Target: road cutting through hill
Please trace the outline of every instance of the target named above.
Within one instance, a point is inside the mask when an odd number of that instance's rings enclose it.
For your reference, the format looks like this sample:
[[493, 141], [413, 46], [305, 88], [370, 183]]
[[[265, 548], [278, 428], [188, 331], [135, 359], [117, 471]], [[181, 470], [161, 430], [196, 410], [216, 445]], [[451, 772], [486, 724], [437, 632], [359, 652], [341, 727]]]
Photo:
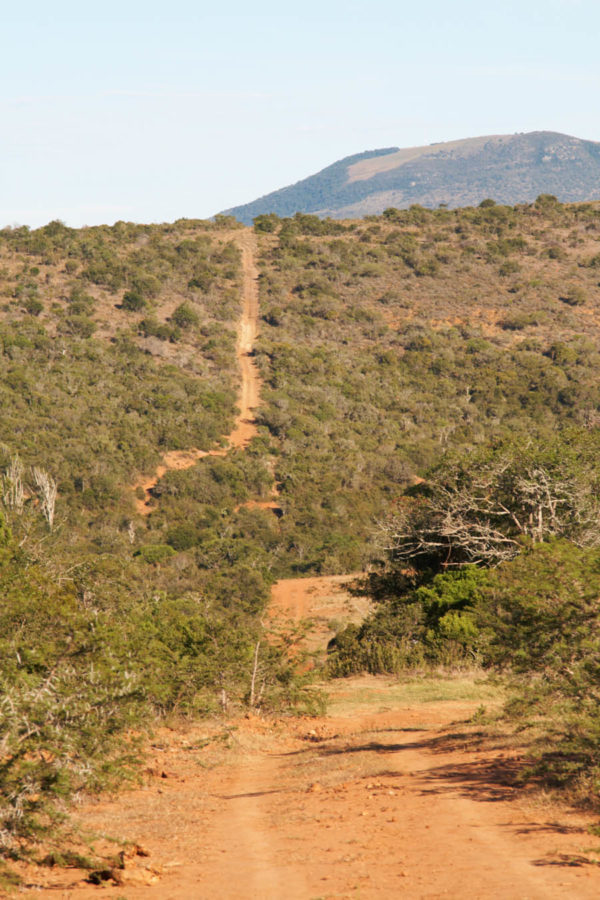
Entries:
[[[492, 702], [485, 687], [466, 677], [420, 683], [364, 675], [325, 686], [331, 697], [328, 715], [314, 718], [248, 716], [164, 728], [153, 737], [141, 787], [83, 804], [74, 817], [83, 832], [94, 835], [91, 849], [108, 860], [95, 875], [98, 887], [89, 883], [84, 869], [20, 867], [26, 883], [19, 896], [34, 898], [46, 893], [68, 900], [86, 900], [99, 896], [132, 900], [315, 900], [319, 898], [477, 898], [495, 900], [558, 898], [597, 898], [600, 894], [600, 848], [588, 830], [590, 819], [517, 787], [523, 759], [512, 743], [480, 734], [470, 720], [482, 703]], [[268, 624], [286, 628], [308, 620], [305, 649], [323, 653], [336, 624], [360, 620], [366, 611], [348, 588], [353, 575], [284, 580], [273, 587]], [[245, 448], [256, 432], [254, 413], [260, 397], [260, 377], [252, 355], [258, 324], [258, 288], [254, 236], [248, 230], [238, 235], [244, 273], [243, 312], [238, 334], [237, 353], [242, 377], [237, 421], [227, 440], [229, 447]], [[138, 511], [148, 514], [152, 489], [168, 469], [187, 468], [205, 456], [225, 456], [227, 448], [168, 453], [152, 478], [140, 484], [146, 495]]]
[[[142, 515], [149, 515], [152, 510], [152, 491], [169, 470], [182, 470], [192, 467], [201, 459], [207, 457], [225, 457], [230, 449], [245, 449], [257, 432], [255, 410], [259, 404], [261, 380], [257, 365], [252, 356], [258, 331], [259, 298], [258, 271], [256, 264], [256, 239], [251, 229], [233, 232], [232, 238], [238, 244], [242, 258], [242, 314], [238, 324], [236, 348], [236, 354], [241, 376], [237, 405], [238, 411], [232, 431], [224, 440], [225, 446], [206, 451], [195, 448], [182, 451], [177, 450], [164, 453], [162, 462], [152, 475], [137, 482], [131, 488], [136, 492], [142, 489], [144, 497], [136, 497], [136, 511]], [[264, 501], [265, 508], [279, 508], [275, 500]]]

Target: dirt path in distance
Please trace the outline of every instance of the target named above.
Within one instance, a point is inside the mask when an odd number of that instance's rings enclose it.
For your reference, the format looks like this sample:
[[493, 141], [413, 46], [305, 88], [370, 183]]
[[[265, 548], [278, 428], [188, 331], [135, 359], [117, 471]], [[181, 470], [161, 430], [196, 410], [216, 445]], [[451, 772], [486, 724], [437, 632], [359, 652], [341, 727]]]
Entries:
[[[241, 381], [237, 404], [239, 410], [233, 429], [226, 439], [229, 448], [244, 449], [256, 434], [257, 430], [254, 412], [260, 401], [260, 375], [252, 355], [258, 330], [259, 301], [258, 286], [258, 270], [256, 266], [256, 238], [249, 228], [241, 232], [233, 232], [232, 237], [237, 243], [242, 253], [242, 313], [238, 326], [236, 353], [241, 375]], [[152, 510], [152, 490], [168, 470], [182, 470], [192, 467], [201, 459], [208, 456], [225, 457], [229, 449], [219, 448], [208, 451], [193, 448], [185, 451], [170, 451], [164, 454], [162, 464], [158, 466], [153, 475], [141, 480], [131, 487], [135, 491], [142, 487], [144, 499], [136, 497], [136, 511], [142, 515], [149, 515]], [[276, 502], [266, 501], [263, 508], [276, 508]]]
[[[18, 895], [30, 899], [46, 895], [67, 900], [90, 900], [99, 896], [116, 900], [382, 900], [399, 897], [409, 900], [547, 900], [551, 898], [590, 900], [600, 897], [600, 845], [587, 829], [591, 818], [526, 794], [515, 785], [522, 759], [513, 745], [479, 735], [469, 720], [481, 704], [499, 702], [492, 689], [468, 677], [402, 682], [390, 677], [363, 676], [327, 684], [331, 697], [328, 715], [318, 718], [246, 717], [186, 724], [157, 733], [150, 748], [142, 786], [83, 805], [73, 816], [85, 832], [95, 834], [91, 850], [107, 858], [121, 854], [121, 864], [107, 863], [96, 887], [86, 882], [85, 870], [19, 866], [26, 883]], [[305, 648], [323, 653], [336, 625], [361, 620], [368, 608], [346, 590], [355, 575], [282, 580], [273, 587], [269, 617], [272, 627], [293, 627], [309, 619]], [[244, 295], [237, 351], [242, 377], [238, 416], [228, 446], [245, 448], [257, 430], [253, 412], [260, 397], [260, 377], [251, 355], [258, 324], [258, 291], [252, 232], [236, 235], [243, 253]], [[224, 456], [227, 449], [167, 453], [155, 476], [142, 484], [146, 495], [139, 512], [149, 513], [150, 491], [169, 468], [187, 468], [206, 455]], [[276, 508], [276, 492], [269, 501], [248, 504]]]
[[300, 643], [301, 648], [311, 653], [319, 652], [324, 657], [329, 642], [334, 636], [339, 625], [352, 623], [357, 624], [363, 621], [371, 608], [371, 604], [366, 598], [352, 595], [348, 588], [362, 573], [344, 575], [311, 577], [279, 580], [271, 589], [271, 600], [268, 611], [268, 624], [276, 629], [299, 625], [303, 622], [307, 622], [307, 631]]

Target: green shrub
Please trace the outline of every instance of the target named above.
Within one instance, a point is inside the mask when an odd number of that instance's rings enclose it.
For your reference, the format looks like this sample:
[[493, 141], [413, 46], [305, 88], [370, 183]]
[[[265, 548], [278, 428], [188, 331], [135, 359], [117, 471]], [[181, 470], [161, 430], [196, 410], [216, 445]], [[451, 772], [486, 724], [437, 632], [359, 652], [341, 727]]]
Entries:
[[35, 316], [39, 316], [42, 311], [43, 311], [44, 307], [40, 301], [34, 297], [28, 297], [23, 304], [23, 307], [28, 314]]
[[146, 563], [155, 565], [159, 564], [175, 554], [175, 550], [172, 545], [164, 544], [157, 544], [144, 546], [135, 551], [134, 556], [141, 558]]
[[171, 321], [179, 328], [185, 331], [199, 324], [199, 316], [191, 306], [187, 303], [181, 303], [174, 311], [171, 317]]
[[76, 314], [69, 315], [63, 320], [59, 322], [57, 328], [60, 333], [83, 338], [90, 338], [96, 330], [97, 326], [95, 322], [87, 316], [83, 314]]
[[587, 298], [585, 290], [581, 287], [575, 286], [559, 297], [561, 301], [570, 306], [580, 306], [586, 303]]
[[201, 531], [195, 526], [189, 523], [182, 523], [168, 530], [166, 540], [168, 545], [172, 547], [175, 551], [182, 551], [190, 549], [198, 544], [201, 536]]
[[128, 291], [123, 295], [122, 304], [122, 308], [128, 311], [138, 311], [142, 309], [146, 306], [146, 302], [140, 293], [132, 290], [133, 291]]

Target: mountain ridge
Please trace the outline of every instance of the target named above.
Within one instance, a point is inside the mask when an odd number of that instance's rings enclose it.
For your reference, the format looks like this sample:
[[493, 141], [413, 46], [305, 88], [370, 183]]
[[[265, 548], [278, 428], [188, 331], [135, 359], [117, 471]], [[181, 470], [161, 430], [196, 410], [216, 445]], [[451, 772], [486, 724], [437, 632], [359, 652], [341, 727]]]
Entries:
[[489, 135], [409, 148], [392, 147], [360, 153], [339, 160], [317, 173], [250, 202], [223, 211], [249, 225], [257, 215], [272, 213], [285, 217], [300, 212], [340, 219], [381, 213], [387, 207], [406, 208], [415, 204], [433, 208], [442, 204], [454, 207], [476, 205], [488, 196], [507, 205], [533, 201], [540, 193], [551, 193], [566, 202], [600, 199], [600, 143], [550, 131], [537, 131], [510, 135]]

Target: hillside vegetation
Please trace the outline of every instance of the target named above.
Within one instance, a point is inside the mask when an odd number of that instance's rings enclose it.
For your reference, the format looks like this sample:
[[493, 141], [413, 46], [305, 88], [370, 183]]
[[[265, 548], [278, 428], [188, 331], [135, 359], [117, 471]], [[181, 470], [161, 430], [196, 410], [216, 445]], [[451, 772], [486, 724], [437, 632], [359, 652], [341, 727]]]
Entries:
[[372, 569], [362, 589], [378, 606], [362, 626], [349, 626], [336, 637], [329, 665], [331, 674], [398, 672], [430, 665], [479, 666], [513, 677], [514, 697], [506, 711], [532, 730], [540, 758], [534, 773], [574, 786], [587, 803], [598, 777], [597, 655], [600, 524], [598, 341], [600, 208], [595, 204], [561, 205], [550, 195], [541, 195], [532, 206], [505, 207], [486, 200], [480, 207], [460, 210], [388, 209], [381, 217], [342, 223], [300, 215], [279, 222], [275, 216], [258, 217], [255, 226], [263, 235], [266, 261], [262, 282], [264, 328], [260, 348], [265, 384], [262, 420], [271, 434], [290, 550], [288, 562], [296, 572]]
[[261, 282], [262, 333], [258, 352], [265, 382], [261, 415], [276, 455], [276, 473], [286, 514], [281, 526], [291, 545], [289, 561], [296, 571], [356, 571], [369, 562], [374, 525], [400, 493], [450, 449], [470, 451], [494, 441], [521, 436], [524, 441], [547, 441], [563, 427], [597, 428], [600, 394], [597, 380], [600, 288], [600, 211], [597, 205], [562, 206], [546, 196], [533, 205], [515, 208], [494, 205], [454, 211], [415, 208], [356, 223], [338, 223], [300, 216], [278, 222], [272, 217], [256, 219], [264, 235], [264, 267]]
[[[156, 488], [151, 516], [139, 515], [133, 484], [153, 472], [167, 450], [218, 447], [232, 429], [240, 377], [235, 352], [241, 285], [240, 254], [232, 223], [179, 222], [168, 226], [119, 225], [75, 231], [57, 222], [32, 233], [25, 228], [0, 232], [0, 345], [2, 349], [2, 430], [0, 452], [2, 512], [2, 609], [0, 833], [5, 851], [16, 855], [59, 817], [63, 802], [80, 789], [106, 786], [132, 772], [135, 747], [122, 736], [167, 713], [197, 714], [242, 701], [249, 690], [260, 618], [272, 579], [270, 551], [277, 541], [275, 525], [263, 515], [234, 510], [273, 479], [257, 452], [205, 459], [201, 468], [169, 474]], [[287, 686], [287, 667], [274, 649], [263, 649], [255, 684], [266, 703]]]
[[[261, 332], [253, 355], [263, 380], [257, 434], [246, 449], [229, 448], [240, 381], [235, 349], [242, 290], [239, 225], [228, 218], [150, 226], [128, 224], [75, 230], [56, 222], [32, 232], [24, 228], [0, 231], [1, 471], [0, 576], [2, 583], [0, 830], [5, 854], [21, 855], [62, 815], [73, 792], [113, 784], [134, 771], [135, 735], [164, 715], [200, 715], [249, 703], [265, 709], [313, 702], [284, 651], [294, 635], [265, 638], [263, 616], [273, 581], [288, 576], [371, 571], [364, 588], [378, 605], [368, 622], [339, 634], [329, 667], [332, 674], [471, 662], [533, 679], [531, 697], [544, 696], [543, 723], [556, 722], [557, 747], [576, 755], [566, 777], [592, 762], [597, 721], [589, 703], [578, 719], [579, 699], [596, 677], [585, 650], [594, 646], [597, 566], [600, 289], [600, 205], [563, 204], [544, 194], [532, 204], [509, 208], [487, 200], [477, 208], [388, 210], [380, 217], [340, 222], [302, 215], [257, 217]], [[168, 450], [226, 450], [187, 469], [167, 471], [152, 489], [149, 516], [137, 506], [135, 485], [152, 476]], [[550, 637], [537, 650], [525, 636], [542, 631]], [[567, 628], [577, 634], [567, 647], [558, 640]], [[558, 568], [570, 574], [552, 591]], [[279, 493], [275, 516], [271, 507], [274, 482]], [[528, 715], [522, 696], [512, 708]]]

